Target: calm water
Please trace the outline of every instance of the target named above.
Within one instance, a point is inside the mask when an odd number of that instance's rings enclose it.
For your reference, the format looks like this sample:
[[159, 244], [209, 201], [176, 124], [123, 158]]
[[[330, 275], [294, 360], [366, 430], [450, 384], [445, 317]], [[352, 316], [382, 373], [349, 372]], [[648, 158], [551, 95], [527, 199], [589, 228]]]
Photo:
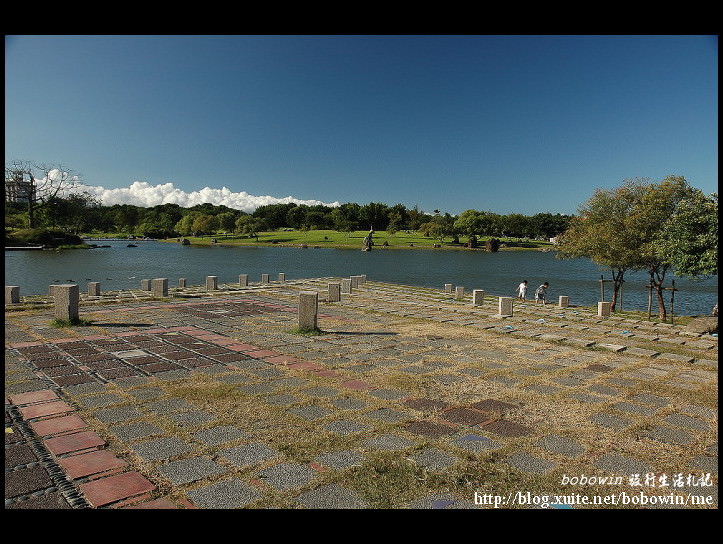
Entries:
[[[102, 290], [138, 288], [141, 279], [168, 277], [170, 287], [177, 286], [177, 278], [186, 277], [190, 285], [204, 284], [206, 275], [217, 275], [220, 283], [236, 283], [240, 274], [249, 274], [250, 282], [258, 282], [262, 273], [268, 273], [273, 281], [279, 272], [285, 272], [287, 280], [318, 277], [347, 277], [351, 275], [367, 274], [367, 279], [443, 289], [445, 282], [464, 287], [468, 294], [473, 289], [483, 289], [490, 295], [514, 296], [516, 287], [524, 278], [529, 281], [528, 298], [543, 281], [549, 281], [548, 300], [556, 302], [559, 295], [568, 295], [573, 305], [591, 305], [599, 301], [601, 273], [609, 279], [609, 272], [586, 259], [567, 261], [556, 259], [553, 252], [523, 251], [488, 253], [481, 251], [387, 250], [377, 249], [372, 251], [277, 247], [244, 248], [236, 247], [185, 247], [175, 243], [139, 242], [135, 248], [126, 248], [128, 241], [105, 242], [113, 247], [88, 250], [37, 251], [5, 251], [5, 285], [20, 285], [21, 295], [48, 294], [48, 285], [56, 283], [78, 283], [83, 291], [88, 281], [100, 281]], [[708, 315], [717, 298], [717, 276], [700, 282], [669, 276], [665, 284], [676, 281], [675, 315]], [[627, 310], [647, 311], [647, 275], [643, 273], [627, 273], [622, 307]], [[611, 283], [605, 283], [606, 300], [610, 299]], [[669, 308], [669, 291], [665, 301]]]

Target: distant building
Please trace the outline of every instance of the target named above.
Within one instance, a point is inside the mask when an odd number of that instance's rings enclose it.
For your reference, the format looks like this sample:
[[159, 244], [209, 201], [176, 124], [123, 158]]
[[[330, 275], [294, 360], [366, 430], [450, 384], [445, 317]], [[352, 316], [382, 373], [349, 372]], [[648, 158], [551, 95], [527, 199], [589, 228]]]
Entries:
[[22, 202], [28, 200], [32, 187], [31, 182], [23, 179], [22, 173], [14, 173], [13, 178], [5, 181], [5, 202]]

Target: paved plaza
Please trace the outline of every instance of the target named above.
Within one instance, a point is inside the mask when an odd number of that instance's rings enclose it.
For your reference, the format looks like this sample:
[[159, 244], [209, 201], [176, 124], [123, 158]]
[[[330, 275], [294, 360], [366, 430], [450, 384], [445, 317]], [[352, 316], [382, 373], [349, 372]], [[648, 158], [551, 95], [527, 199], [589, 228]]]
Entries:
[[[500, 315], [497, 297], [469, 292], [395, 285], [356, 277], [330, 292], [334, 278], [170, 288], [166, 297], [142, 290], [80, 296], [80, 326], [54, 328], [52, 297], [24, 297], [20, 303], [5, 303], [5, 509], [91, 508], [218, 509], [246, 508], [324, 509], [583, 508], [718, 508], [718, 352], [717, 337], [692, 333], [683, 326], [600, 315], [577, 306], [514, 301], [512, 315]], [[298, 333], [300, 293], [318, 292], [318, 334]]]

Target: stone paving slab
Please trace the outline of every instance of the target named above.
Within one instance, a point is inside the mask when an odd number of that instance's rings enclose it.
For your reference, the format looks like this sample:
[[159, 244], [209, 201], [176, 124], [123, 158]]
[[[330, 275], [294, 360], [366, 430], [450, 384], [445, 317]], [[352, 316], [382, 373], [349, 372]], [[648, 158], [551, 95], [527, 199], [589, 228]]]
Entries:
[[[91, 328], [54, 330], [39, 310], [6, 314], [6, 438], [6, 508], [80, 508], [371, 508], [393, 503], [398, 508], [476, 508], [470, 487], [454, 487], [482, 468], [488, 482], [509, 492], [508, 471], [518, 472], [545, 490], [566, 473], [710, 472], [717, 483], [717, 340], [678, 335], [678, 327], [597, 316], [583, 309], [558, 309], [521, 305], [512, 318], [499, 319], [449, 296], [435, 296], [428, 290], [370, 282], [338, 303], [321, 302], [322, 335], [308, 338], [292, 334], [298, 290], [327, 289], [324, 279], [214, 293], [198, 292], [199, 299], [114, 303], [80, 307], [95, 321]], [[37, 433], [70, 448], [41, 451], [23, 440]], [[398, 486], [371, 493], [369, 478], [392, 483], [383, 474], [401, 478]], [[153, 481], [174, 488], [173, 501]], [[424, 479], [422, 470], [438, 476]]]

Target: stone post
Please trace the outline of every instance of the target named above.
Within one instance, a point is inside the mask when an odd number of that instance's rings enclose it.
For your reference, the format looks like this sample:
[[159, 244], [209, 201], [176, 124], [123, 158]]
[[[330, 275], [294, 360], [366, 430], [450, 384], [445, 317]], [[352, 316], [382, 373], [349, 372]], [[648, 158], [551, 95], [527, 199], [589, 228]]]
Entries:
[[239, 285], [240, 287], [244, 287], [248, 286], [248, 274], [240, 274], [239, 277]]
[[141, 285], [141, 290], [148, 291], [152, 290], [151, 289], [151, 280], [149, 279], [142, 279], [140, 283]]
[[79, 286], [76, 284], [63, 284], [61, 285], [54, 285], [52, 290], [54, 298], [55, 314], [55, 318], [68, 321], [77, 321], [79, 318]]
[[352, 291], [351, 280], [349, 279], [342, 279], [341, 282], [341, 293], [344, 294], [350, 294]]
[[499, 307], [498, 316], [504, 316], [509, 317], [513, 316], [513, 305], [514, 297], [499, 297]]
[[318, 292], [301, 291], [299, 295], [298, 317], [299, 321], [299, 328], [303, 330], [313, 329], [317, 329], [318, 317]]
[[207, 276], [206, 279], [206, 289], [209, 290], [217, 290], [218, 288], [218, 276]]
[[598, 302], [598, 316], [601, 317], [606, 317], [610, 316], [611, 310], [611, 302]]
[[464, 287], [462, 286], [457, 286], [455, 289], [455, 299], [460, 300], [464, 298]]
[[278, 276], [278, 281], [281, 282], [285, 282], [285, 273], [279, 273]]
[[153, 295], [156, 297], [168, 297], [168, 278], [156, 278], [152, 280], [152, 285]]
[[569, 297], [567, 296], [559, 296], [559, 301], [558, 306], [561, 308], [567, 308], [569, 305]]
[[186, 288], [187, 286], [187, 279], [185, 278], [179, 278], [178, 283], [179, 281], [179, 285], [177, 285], [181, 288]]
[[88, 288], [88, 295], [91, 296], [100, 296], [101, 294], [100, 287], [100, 283], [98, 282], [88, 282], [87, 286]]
[[360, 276], [361, 278], [361, 282], [362, 284], [366, 283], [367, 279], [367, 275], [365, 274]]
[[341, 284], [338, 282], [334, 282], [332, 283], [328, 283], [328, 302], [339, 302], [341, 299]]
[[359, 288], [360, 282], [360, 277], [358, 276], [350, 276], [351, 288]]
[[444, 284], [444, 289], [445, 293], [452, 293], [452, 289], [453, 285], [451, 284]]
[[477, 290], [473, 290], [473, 302], [472, 302], [474, 306], [480, 306], [483, 304], [484, 298], [485, 293], [484, 290], [476, 289]]
[[269, 283], [269, 274], [261, 274], [261, 283], [264, 284]]
[[20, 287], [18, 286], [5, 286], [5, 304], [20, 303], [20, 298], [19, 293]]

